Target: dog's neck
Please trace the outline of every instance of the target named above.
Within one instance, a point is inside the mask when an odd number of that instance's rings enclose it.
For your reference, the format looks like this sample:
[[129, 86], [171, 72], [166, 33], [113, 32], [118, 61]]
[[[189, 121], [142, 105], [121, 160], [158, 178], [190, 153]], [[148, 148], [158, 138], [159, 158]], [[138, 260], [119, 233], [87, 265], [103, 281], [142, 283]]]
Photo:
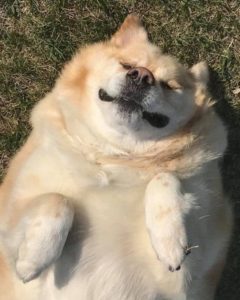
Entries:
[[[186, 176], [194, 170], [200, 169], [202, 165], [209, 161], [217, 158], [223, 154], [226, 146], [226, 135], [222, 124], [214, 112], [205, 96], [201, 96], [203, 97], [191, 119], [181, 128], [175, 134], [158, 141], [144, 142], [135, 143], [131, 151], [120, 147], [118, 144], [108, 140], [89, 128], [86, 122], [76, 116], [76, 112], [70, 104], [64, 104], [64, 106], [57, 108], [61, 117], [61, 130], [63, 137], [63, 143], [67, 142], [75, 152], [78, 152], [86, 158], [90, 163], [101, 165], [113, 164], [141, 171], [152, 174], [155, 174], [161, 171], [174, 172], [181, 174], [182, 176]], [[65, 105], [69, 105], [68, 110]]]
[[[216, 115], [212, 110], [202, 117], [195, 123], [189, 124], [173, 136], [160, 141], [151, 146], [145, 151], [141, 153], [127, 153], [127, 154], [107, 156], [102, 153], [96, 153], [97, 161], [103, 164], [113, 164], [124, 165], [133, 168], [156, 174], [160, 172], [174, 172], [179, 174], [182, 176], [188, 176], [200, 169], [206, 163], [219, 157], [223, 154], [226, 144], [224, 136], [219, 138], [219, 134], [214, 135], [214, 131], [217, 131], [212, 127], [216, 122]], [[208, 131], [212, 131], [210, 136]], [[221, 138], [221, 142], [217, 139]]]

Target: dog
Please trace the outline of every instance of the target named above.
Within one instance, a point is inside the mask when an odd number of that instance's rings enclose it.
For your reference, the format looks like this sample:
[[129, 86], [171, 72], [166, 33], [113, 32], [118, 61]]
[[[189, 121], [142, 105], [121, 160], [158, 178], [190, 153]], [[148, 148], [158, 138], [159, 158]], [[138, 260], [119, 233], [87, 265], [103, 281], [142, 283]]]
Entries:
[[219, 167], [219, 163], [227, 144], [226, 131], [222, 122], [213, 110], [213, 104], [207, 92], [208, 70], [206, 63], [201, 62], [188, 69], [171, 56], [164, 54], [148, 40], [147, 33], [136, 15], [129, 15], [116, 33], [107, 41], [101, 42], [82, 48], [64, 68], [52, 91], [36, 105], [31, 114], [32, 131], [27, 141], [11, 162], [6, 176], [0, 190], [0, 267], [1, 271], [0, 298], [6, 300], [52, 300], [57, 299], [80, 300], [212, 300], [223, 268], [232, 228], [232, 216], [231, 207], [223, 192]]

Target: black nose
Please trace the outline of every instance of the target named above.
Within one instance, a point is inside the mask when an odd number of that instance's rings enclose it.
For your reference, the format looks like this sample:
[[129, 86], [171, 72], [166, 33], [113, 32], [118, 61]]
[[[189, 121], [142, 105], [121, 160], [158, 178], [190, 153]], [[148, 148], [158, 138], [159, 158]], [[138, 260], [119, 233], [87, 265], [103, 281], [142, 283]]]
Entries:
[[155, 81], [153, 74], [147, 68], [141, 67], [135, 67], [137, 68], [133, 68], [128, 71], [127, 74], [128, 77], [135, 82], [135, 84], [140, 86], [143, 85], [147, 86], [149, 85], [153, 85]]

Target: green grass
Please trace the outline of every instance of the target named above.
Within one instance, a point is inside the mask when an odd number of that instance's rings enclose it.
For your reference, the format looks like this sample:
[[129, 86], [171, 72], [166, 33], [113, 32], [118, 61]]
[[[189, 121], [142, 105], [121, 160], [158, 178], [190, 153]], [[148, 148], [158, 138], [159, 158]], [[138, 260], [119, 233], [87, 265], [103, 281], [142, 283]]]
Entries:
[[[229, 147], [223, 163], [223, 171], [225, 187], [233, 200], [236, 213], [236, 224], [240, 226], [240, 93], [233, 92], [240, 87], [240, 40], [239, 36], [240, 28], [240, 6], [237, 1], [217, 0], [206, 1], [186, 0], [171, 1], [163, 0], [158, 1], [130, 0], [111, 1], [103, 0], [90, 1], [83, 0], [2, 0], [0, 6], [0, 71], [0, 177], [3, 175], [10, 158], [23, 142], [30, 129], [28, 123], [29, 113], [34, 104], [53, 86], [55, 80], [65, 61], [67, 61], [80, 45], [104, 39], [114, 32], [129, 12], [134, 12], [139, 14], [150, 33], [150, 38], [165, 51], [176, 56], [184, 63], [189, 66], [201, 60], [206, 60], [212, 69], [210, 87], [213, 96], [218, 100], [217, 109], [229, 128]], [[240, 259], [238, 254], [240, 247], [240, 239], [236, 232], [230, 254], [230, 258], [218, 299], [236, 300], [240, 292], [240, 279], [239, 275]]]

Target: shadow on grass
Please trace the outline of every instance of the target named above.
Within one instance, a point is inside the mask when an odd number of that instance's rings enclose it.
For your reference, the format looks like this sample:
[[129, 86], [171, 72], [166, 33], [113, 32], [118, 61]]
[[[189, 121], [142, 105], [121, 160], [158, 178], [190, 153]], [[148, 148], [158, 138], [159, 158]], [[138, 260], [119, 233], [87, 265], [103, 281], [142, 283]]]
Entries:
[[235, 110], [230, 106], [230, 102], [226, 95], [223, 84], [221, 82], [216, 72], [211, 71], [210, 80], [210, 90], [213, 97], [218, 100], [216, 107], [216, 110], [224, 121], [228, 129], [228, 147], [223, 160], [222, 167], [222, 171], [224, 187], [227, 194], [232, 202], [235, 220], [233, 237], [231, 246], [229, 250], [228, 258], [224, 273], [216, 296], [216, 300], [234, 300], [239, 299], [240, 289], [240, 278], [239, 274], [240, 258], [240, 237], [237, 229], [240, 228], [240, 113]]

